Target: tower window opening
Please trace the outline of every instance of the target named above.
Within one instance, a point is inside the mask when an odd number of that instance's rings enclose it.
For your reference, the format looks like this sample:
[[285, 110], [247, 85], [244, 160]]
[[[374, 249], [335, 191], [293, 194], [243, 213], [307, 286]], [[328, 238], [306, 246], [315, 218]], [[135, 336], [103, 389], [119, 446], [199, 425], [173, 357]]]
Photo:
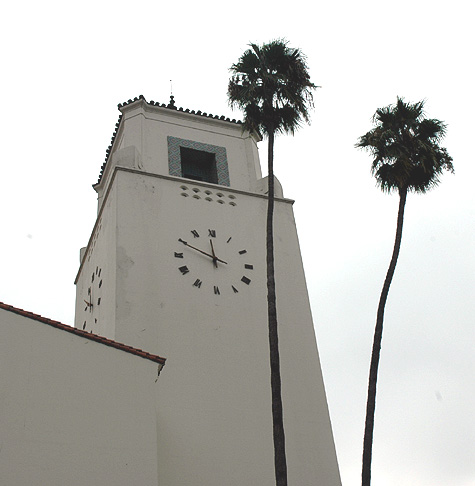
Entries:
[[216, 157], [214, 153], [192, 149], [184, 147], [180, 147], [182, 177], [194, 180], [218, 184], [218, 180], [216, 164]]
[[224, 147], [168, 136], [168, 152], [169, 174], [172, 176], [181, 177], [193, 180], [226, 186], [230, 186], [228, 164], [226, 152], [226, 148]]

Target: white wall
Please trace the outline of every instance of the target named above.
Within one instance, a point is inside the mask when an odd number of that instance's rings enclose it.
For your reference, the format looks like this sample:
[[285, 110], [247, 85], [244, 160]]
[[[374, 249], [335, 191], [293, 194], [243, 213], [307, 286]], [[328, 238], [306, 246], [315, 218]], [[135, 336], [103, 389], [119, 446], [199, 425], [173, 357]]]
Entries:
[[[160, 381], [160, 434], [169, 440], [159, 443], [160, 485], [167, 486], [197, 484], [222, 485], [258, 484], [262, 486], [272, 486], [274, 481], [266, 295], [265, 248], [265, 223], [267, 200], [261, 196], [216, 186], [169, 180], [120, 170], [116, 177], [117, 191], [117, 267], [125, 270], [117, 274], [116, 319], [116, 339], [167, 357], [167, 372]], [[337, 464], [307, 293], [293, 216], [291, 201], [277, 201], [275, 220], [276, 272], [285, 426], [287, 445], [289, 481], [300, 486], [340, 484]], [[201, 249], [210, 251], [208, 229], [216, 230], [215, 251], [227, 264], [214, 269], [211, 259], [183, 246], [177, 239], [182, 238]], [[182, 275], [177, 268], [182, 265], [189, 266], [190, 274]], [[249, 286], [239, 280], [245, 274], [252, 280]], [[183, 259], [174, 258], [174, 251], [185, 253]], [[192, 287], [198, 277], [203, 282], [200, 288]], [[199, 231], [200, 238], [192, 238], [191, 229]], [[213, 293], [214, 284], [220, 287], [220, 296]], [[252, 270], [245, 270], [244, 263], [254, 264]], [[246, 255], [238, 255], [241, 249], [247, 249]], [[230, 285], [234, 285], [240, 292], [234, 293]]]
[[0, 483], [5, 486], [39, 486], [130, 485], [157, 486], [157, 439], [157, 415], [159, 408], [156, 401], [158, 364], [142, 358], [66, 332], [37, 321], [0, 309]]

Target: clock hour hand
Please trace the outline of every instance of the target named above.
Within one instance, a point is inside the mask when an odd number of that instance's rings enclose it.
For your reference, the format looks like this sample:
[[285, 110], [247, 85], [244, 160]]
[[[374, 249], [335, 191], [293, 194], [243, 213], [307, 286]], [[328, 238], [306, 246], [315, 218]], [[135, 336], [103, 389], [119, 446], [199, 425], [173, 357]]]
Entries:
[[217, 258], [214, 249], [213, 243], [211, 239], [210, 238], [210, 242], [213, 258], [213, 263], [215, 268], [217, 268]]
[[209, 257], [214, 261], [218, 261], [222, 263], [226, 264], [228, 263], [206, 252], [191, 245], [187, 242], [179, 238], [178, 240], [186, 246], [195, 250]]
[[[222, 262], [223, 261], [218, 258], [217, 258], [215, 253], [213, 243], [211, 239], [210, 238], [210, 242], [212, 251], [213, 259], [213, 263], [216, 269], [218, 266], [217, 262], [220, 261]], [[225, 261], [224, 263], [226, 263]]]

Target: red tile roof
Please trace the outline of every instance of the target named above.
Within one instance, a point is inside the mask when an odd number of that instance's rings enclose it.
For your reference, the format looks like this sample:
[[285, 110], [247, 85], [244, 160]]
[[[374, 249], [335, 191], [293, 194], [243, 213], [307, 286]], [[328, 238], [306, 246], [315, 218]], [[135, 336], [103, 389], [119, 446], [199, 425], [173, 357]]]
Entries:
[[159, 356], [151, 354], [142, 350], [120, 343], [92, 333], [81, 330], [59, 322], [41, 316], [0, 302], [0, 309], [15, 313], [24, 317], [29, 318], [56, 328], [105, 345], [133, 354], [142, 358], [147, 359], [160, 364], [164, 366], [166, 359]]

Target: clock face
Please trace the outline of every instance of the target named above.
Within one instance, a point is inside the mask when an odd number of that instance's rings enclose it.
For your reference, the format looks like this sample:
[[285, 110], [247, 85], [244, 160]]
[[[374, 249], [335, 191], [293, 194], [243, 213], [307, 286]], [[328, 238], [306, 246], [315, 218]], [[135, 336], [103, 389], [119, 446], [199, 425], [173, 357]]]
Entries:
[[203, 229], [194, 229], [186, 230], [177, 240], [176, 250], [173, 255], [176, 261], [178, 271], [185, 283], [202, 292], [207, 294], [211, 293], [217, 296], [234, 295], [245, 290], [252, 282], [254, 266], [251, 262], [248, 251], [245, 245], [231, 234], [221, 233], [214, 229], [207, 228]]
[[98, 265], [92, 273], [87, 290], [87, 293], [84, 297], [84, 311], [85, 313], [83, 326], [83, 330], [85, 329], [88, 321], [90, 325], [97, 324], [97, 320], [98, 308], [101, 304], [101, 291], [103, 283], [102, 275], [102, 270]]

